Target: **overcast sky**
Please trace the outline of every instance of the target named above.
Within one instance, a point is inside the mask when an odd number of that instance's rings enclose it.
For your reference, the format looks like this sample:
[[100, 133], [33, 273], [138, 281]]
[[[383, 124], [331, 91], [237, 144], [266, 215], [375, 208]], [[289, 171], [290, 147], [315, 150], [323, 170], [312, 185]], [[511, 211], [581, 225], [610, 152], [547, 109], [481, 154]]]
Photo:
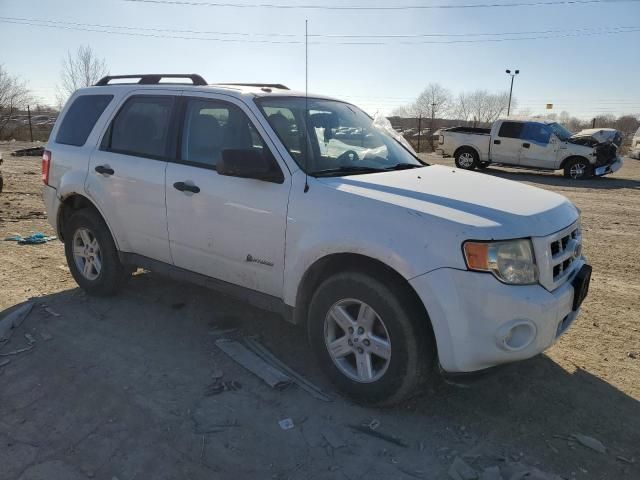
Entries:
[[[43, 102], [53, 103], [63, 55], [83, 44], [91, 46], [98, 55], [105, 58], [113, 74], [153, 72], [193, 72], [202, 74], [209, 82], [276, 82], [304, 90], [304, 21], [309, 19], [309, 90], [350, 100], [372, 113], [378, 110], [388, 112], [414, 98], [428, 82], [439, 82], [453, 92], [487, 89], [493, 91], [509, 89], [506, 68], [521, 69], [513, 90], [521, 108], [543, 114], [545, 103], [553, 103], [556, 114], [564, 110], [583, 118], [605, 113], [640, 113], [640, 1], [633, 0], [583, 4], [486, 8], [442, 8], [371, 11], [336, 10], [334, 6], [463, 5], [489, 3], [528, 3], [535, 0], [369, 0], [257, 0], [280, 5], [320, 5], [323, 9], [245, 8], [105, 0], [0, 0], [0, 61], [8, 71], [23, 78]], [[232, 3], [248, 5], [248, 0], [226, 0]], [[394, 38], [389, 35], [437, 35]], [[352, 35], [348, 37], [317, 37], [313, 35]], [[213, 3], [217, 0], [194, 0], [190, 3]], [[208, 40], [172, 38], [167, 37], [202, 37]]]

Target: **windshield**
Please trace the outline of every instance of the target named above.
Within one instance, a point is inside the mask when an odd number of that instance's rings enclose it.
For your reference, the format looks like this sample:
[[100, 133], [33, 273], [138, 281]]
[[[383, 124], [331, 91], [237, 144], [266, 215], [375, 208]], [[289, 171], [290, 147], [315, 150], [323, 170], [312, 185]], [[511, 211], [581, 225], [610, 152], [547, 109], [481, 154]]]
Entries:
[[547, 125], [552, 129], [553, 132], [560, 140], [565, 141], [570, 138], [573, 134], [567, 128], [562, 125], [558, 123], [551, 123]]
[[[389, 132], [385, 122], [374, 120], [354, 106], [338, 101], [299, 97], [264, 97], [256, 100], [267, 120], [300, 168], [310, 174], [332, 174], [336, 175], [366, 173], [401, 168], [412, 168], [424, 166], [418, 159]], [[308, 111], [307, 122], [304, 122], [306, 107]]]

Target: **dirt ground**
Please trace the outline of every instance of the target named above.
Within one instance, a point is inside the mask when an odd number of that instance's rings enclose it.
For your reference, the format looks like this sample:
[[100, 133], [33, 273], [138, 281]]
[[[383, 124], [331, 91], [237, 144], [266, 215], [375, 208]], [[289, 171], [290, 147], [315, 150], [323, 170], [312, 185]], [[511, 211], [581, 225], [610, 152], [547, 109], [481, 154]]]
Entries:
[[[33, 298], [37, 305], [8, 343], [0, 344], [0, 371], [0, 480], [151, 479], [391, 479], [428, 479], [455, 478], [448, 471], [457, 458], [486, 479], [640, 479], [640, 261], [637, 256], [640, 227], [640, 161], [628, 160], [622, 170], [611, 177], [581, 182], [568, 182], [559, 175], [493, 168], [485, 172], [565, 194], [582, 210], [586, 254], [594, 270], [590, 294], [576, 323], [550, 351], [530, 360], [502, 368], [456, 385], [435, 378], [425, 394], [390, 410], [364, 408], [336, 396], [332, 402], [319, 401], [296, 387], [276, 392], [225, 356], [214, 344], [216, 338], [252, 336], [312, 381], [331, 392], [308, 350], [303, 330], [285, 323], [274, 316], [197, 287], [173, 282], [150, 273], [138, 272], [120, 295], [107, 299], [90, 298], [77, 288], [66, 266], [60, 241], [30, 247], [0, 240], [0, 310]], [[8, 152], [21, 145], [0, 143], [4, 158], [5, 191], [0, 196], [0, 237], [38, 232], [54, 235], [43, 214], [39, 158], [12, 158]], [[219, 374], [242, 385], [240, 389], [210, 396], [208, 388]], [[374, 418], [381, 424], [374, 432], [393, 436], [403, 445], [356, 431], [349, 426], [369, 423]], [[573, 433], [594, 437], [607, 448], [602, 454], [575, 440]], [[5, 355], [29, 345], [25, 333], [32, 336], [35, 348], [17, 355]], [[277, 421], [291, 417], [295, 428], [283, 431]], [[428, 161], [451, 165], [451, 161], [429, 156]]]

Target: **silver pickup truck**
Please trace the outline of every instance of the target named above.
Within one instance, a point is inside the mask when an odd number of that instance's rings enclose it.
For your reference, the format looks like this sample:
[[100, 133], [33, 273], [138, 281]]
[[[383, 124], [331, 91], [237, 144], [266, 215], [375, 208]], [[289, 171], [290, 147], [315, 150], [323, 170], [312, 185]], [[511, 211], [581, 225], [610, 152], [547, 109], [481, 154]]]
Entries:
[[590, 129], [574, 134], [557, 122], [538, 120], [508, 120], [497, 120], [490, 129], [463, 127], [456, 127], [440, 130], [437, 151], [444, 156], [454, 157], [456, 166], [462, 169], [486, 168], [489, 164], [496, 164], [543, 170], [563, 170], [565, 177], [576, 179], [605, 175], [617, 171], [622, 165], [622, 159], [618, 154], [621, 141], [621, 133], [613, 129]]

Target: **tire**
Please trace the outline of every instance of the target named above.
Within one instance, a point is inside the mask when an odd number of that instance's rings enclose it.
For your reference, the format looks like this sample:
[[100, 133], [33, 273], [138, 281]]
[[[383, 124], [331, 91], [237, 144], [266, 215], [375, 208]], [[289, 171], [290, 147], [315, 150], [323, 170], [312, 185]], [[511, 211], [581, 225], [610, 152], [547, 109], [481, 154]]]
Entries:
[[574, 157], [567, 161], [564, 167], [564, 177], [579, 180], [590, 178], [593, 174], [593, 168], [586, 158], [578, 157]]
[[[358, 272], [343, 272], [330, 277], [321, 284], [311, 300], [307, 327], [309, 343], [327, 376], [343, 394], [361, 404], [383, 406], [395, 404], [412, 396], [434, 370], [436, 351], [426, 315], [412, 295], [400, 286], [382, 282], [373, 276]], [[338, 322], [344, 325], [347, 320], [355, 321], [361, 308], [371, 314], [363, 316], [374, 321], [350, 324], [354, 329], [352, 334], [340, 327]], [[327, 345], [333, 341], [339, 346], [337, 354], [332, 356]], [[358, 325], [366, 326], [367, 322], [373, 326], [364, 332], [358, 329]], [[375, 353], [366, 353], [375, 351], [389, 353], [388, 360]], [[365, 360], [359, 364], [364, 367], [358, 370], [356, 358]], [[371, 362], [365, 362], [367, 354]], [[362, 349], [360, 354], [356, 353], [358, 348]]]
[[473, 170], [479, 164], [479, 160], [477, 152], [471, 148], [461, 148], [455, 155], [455, 163], [456, 167], [461, 169], [468, 170]]
[[[107, 226], [101, 216], [94, 209], [83, 209], [74, 213], [66, 223], [64, 235], [65, 241], [65, 254], [70, 271], [78, 285], [90, 295], [101, 296], [109, 296], [115, 294], [127, 280], [130, 275], [130, 269], [125, 268], [120, 261], [116, 246]], [[84, 257], [77, 254], [79, 249], [83, 252]], [[91, 265], [87, 265], [88, 259], [93, 259]], [[74, 255], [74, 245], [77, 249]]]

